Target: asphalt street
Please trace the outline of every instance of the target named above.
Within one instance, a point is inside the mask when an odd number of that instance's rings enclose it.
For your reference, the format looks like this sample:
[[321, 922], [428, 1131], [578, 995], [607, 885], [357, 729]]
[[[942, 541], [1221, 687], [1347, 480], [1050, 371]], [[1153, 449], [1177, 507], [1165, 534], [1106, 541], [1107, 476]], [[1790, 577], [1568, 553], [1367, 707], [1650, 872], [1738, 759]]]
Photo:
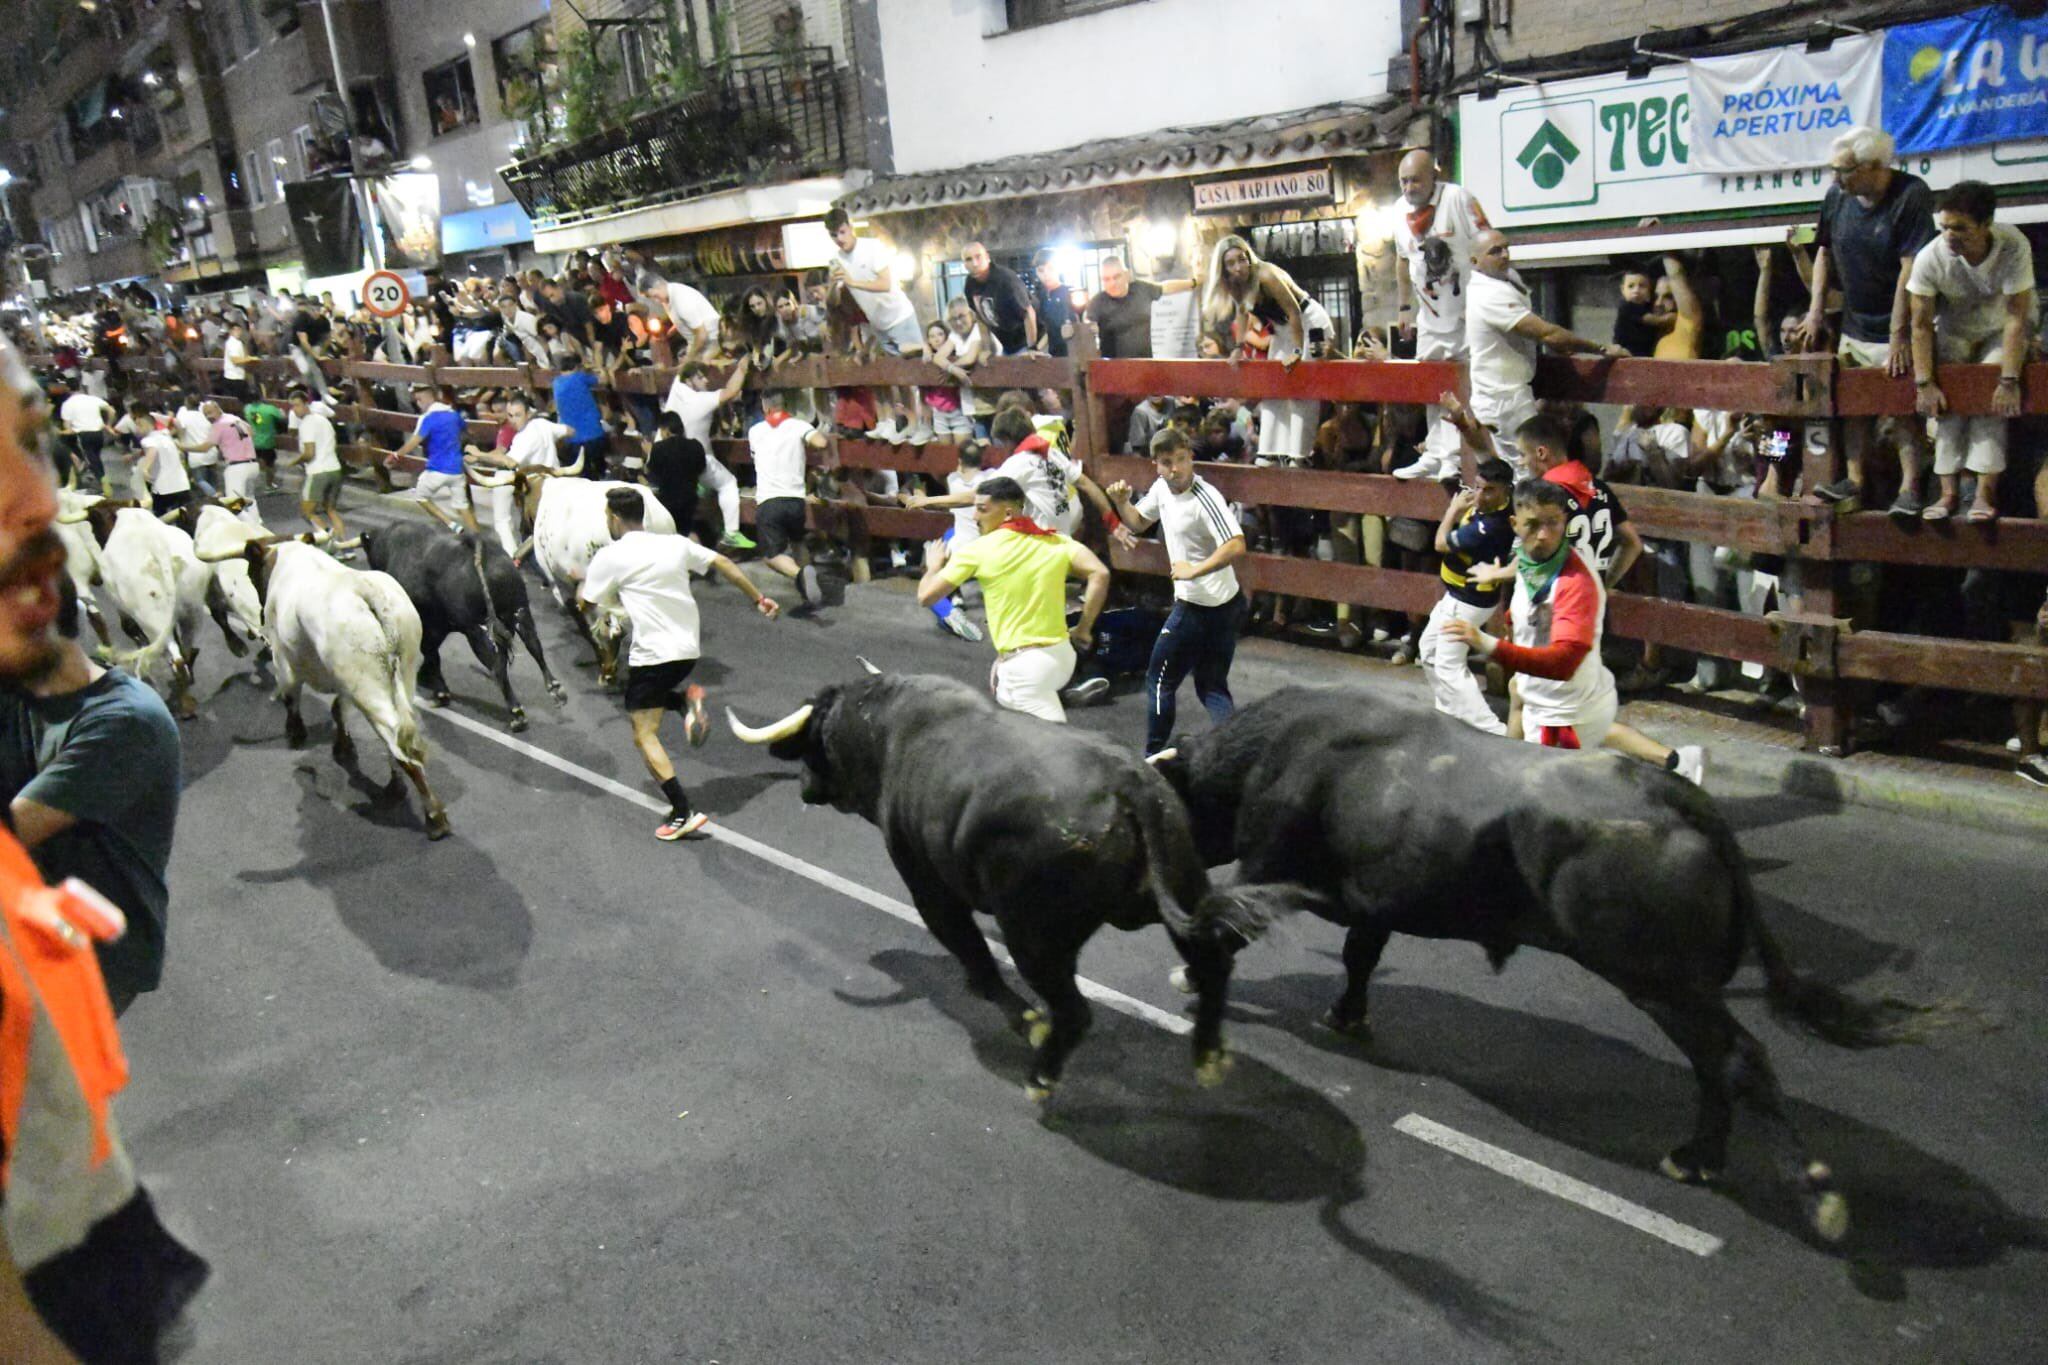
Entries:
[[[1140, 1006], [1105, 1008], [1047, 1106], [1024, 1098], [1025, 1051], [928, 934], [885, 910], [906, 896], [871, 826], [799, 803], [794, 771], [719, 730], [701, 751], [668, 730], [686, 781], [719, 828], [758, 842], [658, 843], [623, 714], [535, 584], [544, 637], [572, 696], [557, 708], [524, 657], [513, 674], [534, 725], [510, 747], [493, 689], [459, 640], [446, 647], [455, 707], [424, 721], [454, 836], [429, 844], [416, 803], [381, 799], [387, 766], [358, 718], [359, 773], [330, 759], [324, 706], [308, 706], [312, 747], [288, 748], [282, 711], [206, 629], [200, 717], [188, 723], [167, 979], [123, 1020], [135, 1078], [119, 1109], [128, 1142], [170, 1223], [215, 1263], [183, 1358], [211, 1362], [979, 1362], [2012, 1361], [2048, 1359], [2048, 1072], [2042, 1066], [2048, 865], [2037, 842], [1711, 783], [1740, 830], [1770, 919], [1801, 966], [1862, 993], [1968, 1001], [1982, 1018], [1925, 1046], [1850, 1054], [1793, 1035], [1766, 1014], [1753, 968], [1737, 979], [1736, 1012], [1767, 1044], [1812, 1148], [1834, 1164], [1854, 1220], [1841, 1248], [1817, 1245], [1740, 1119], [1732, 1168], [1719, 1189], [1679, 1187], [1654, 1168], [1692, 1123], [1691, 1072], [1644, 1016], [1572, 963], [1526, 951], [1495, 976], [1475, 946], [1395, 940], [1378, 980], [1371, 1045], [1321, 1032], [1314, 1020], [1338, 989], [1338, 929], [1294, 920], [1238, 960], [1231, 1077], [1214, 1091], [1194, 1085], [1164, 933], [1098, 935], [1082, 969]], [[757, 721], [786, 712], [858, 663], [984, 679], [990, 651], [943, 636], [897, 585], [872, 585], [816, 619], [763, 622], [729, 589], [702, 586], [711, 699]], [[1415, 1137], [1413, 1115], [1713, 1238], [1704, 1256]], [[1296, 678], [1417, 687], [1419, 675], [1285, 646], [1249, 645], [1235, 674], [1241, 698]], [[1074, 719], [1138, 745], [1143, 709], [1127, 695]]]

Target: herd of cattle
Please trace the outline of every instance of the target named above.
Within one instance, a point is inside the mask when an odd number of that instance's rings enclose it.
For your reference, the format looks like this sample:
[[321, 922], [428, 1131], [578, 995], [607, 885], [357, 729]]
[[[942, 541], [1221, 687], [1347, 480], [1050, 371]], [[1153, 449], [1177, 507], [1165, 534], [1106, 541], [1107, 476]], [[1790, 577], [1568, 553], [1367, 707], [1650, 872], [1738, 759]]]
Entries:
[[[1497, 969], [1525, 945], [1567, 956], [1624, 992], [1691, 1061], [1700, 1091], [1695, 1132], [1661, 1163], [1674, 1179], [1708, 1182], [1722, 1171], [1737, 1101], [1762, 1118], [1784, 1174], [1822, 1238], [1841, 1238], [1848, 1206], [1796, 1133], [1761, 1043], [1728, 1012], [1723, 992], [1747, 954], [1756, 953], [1773, 1011], [1830, 1043], [1857, 1048], [1913, 1038], [1931, 1022], [1918, 1006], [1867, 1004], [1794, 972], [1760, 917], [1740, 847], [1713, 800], [1692, 784], [1637, 762], [1501, 742], [1411, 701], [1346, 689], [1285, 688], [1150, 762], [1101, 737], [999, 709], [985, 694], [949, 678], [880, 673], [827, 687], [791, 715], [758, 727], [728, 716], [736, 737], [802, 765], [802, 797], [875, 823], [926, 927], [963, 965], [971, 990], [1001, 1007], [1034, 1048], [1027, 1093], [1048, 1097], [1091, 1020], [1075, 972], [1082, 946], [1105, 922], [1127, 932], [1162, 922], [1182, 962], [1173, 982], [1195, 995], [1194, 1061], [1205, 1085], [1224, 1076], [1222, 1028], [1233, 958], [1279, 916], [1303, 909], [1345, 927], [1345, 983], [1324, 1022], [1354, 1036], [1366, 1033], [1368, 980], [1393, 933], [1477, 942]], [[509, 678], [513, 636], [521, 639], [559, 702], [519, 569], [497, 544], [418, 521], [367, 531], [360, 541], [371, 568], [351, 568], [310, 537], [271, 533], [247, 509], [208, 504], [167, 517], [66, 489], [60, 518], [75, 587], [104, 646], [111, 640], [94, 595], [103, 590], [135, 648], [114, 658], [165, 683], [181, 716], [193, 715], [192, 667], [205, 614], [239, 657], [253, 639], [273, 670], [292, 745], [304, 743], [300, 689], [333, 695], [335, 758], [351, 760], [343, 706], [360, 711], [423, 803], [429, 838], [449, 833], [448, 815], [428, 785], [415, 690], [447, 703], [438, 650], [460, 633], [500, 687], [515, 731], [527, 724]], [[608, 541], [603, 499], [614, 483], [560, 477], [540, 484], [529, 544], [538, 567], [612, 679], [625, 623], [610, 613], [586, 621], [574, 598], [592, 555]], [[1007, 985], [973, 917], [990, 914], [1040, 1010]], [[649, 530], [674, 532], [664, 508], [644, 491]], [[1211, 881], [1210, 869], [1236, 863], [1228, 884]]]

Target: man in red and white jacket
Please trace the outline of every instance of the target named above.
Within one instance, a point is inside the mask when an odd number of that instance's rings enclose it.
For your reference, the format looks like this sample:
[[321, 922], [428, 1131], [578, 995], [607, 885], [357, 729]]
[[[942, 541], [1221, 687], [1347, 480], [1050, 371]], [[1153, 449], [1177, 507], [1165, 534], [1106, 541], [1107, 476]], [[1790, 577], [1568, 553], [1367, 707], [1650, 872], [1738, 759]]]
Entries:
[[[1519, 542], [1515, 565], [1498, 571], [1474, 570], [1484, 578], [1515, 578], [1509, 614], [1513, 641], [1486, 635], [1468, 621], [1447, 621], [1443, 631], [1519, 674], [1525, 739], [1555, 748], [1598, 749], [1614, 725], [1618, 699], [1613, 677], [1599, 657], [1607, 591], [1589, 559], [1568, 541], [1568, 524], [1578, 506], [1568, 489], [1539, 479], [1522, 481], [1515, 490], [1513, 521]], [[1697, 783], [1704, 775], [1704, 752], [1696, 746], [1665, 749], [1650, 760]]]

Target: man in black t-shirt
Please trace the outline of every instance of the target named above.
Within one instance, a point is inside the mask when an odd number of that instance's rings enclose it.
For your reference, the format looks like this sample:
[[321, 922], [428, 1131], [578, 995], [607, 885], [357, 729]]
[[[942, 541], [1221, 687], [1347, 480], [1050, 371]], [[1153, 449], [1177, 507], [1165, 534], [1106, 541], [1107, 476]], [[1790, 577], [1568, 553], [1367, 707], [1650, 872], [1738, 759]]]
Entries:
[[548, 280], [541, 286], [543, 319], [555, 321], [564, 334], [583, 346], [595, 350], [597, 343], [595, 332], [595, 319], [584, 293], [564, 287], [559, 280]]
[[1005, 354], [1018, 354], [1035, 347], [1039, 334], [1036, 308], [1020, 277], [1007, 267], [993, 264], [983, 243], [973, 242], [964, 250], [962, 259], [967, 275], [965, 295], [971, 307], [1000, 343]]
[[686, 435], [682, 418], [673, 411], [664, 411], [659, 418], [658, 435], [648, 454], [645, 472], [647, 481], [657, 498], [673, 517], [679, 534], [691, 535], [695, 523], [699, 483], [707, 469], [706, 453], [702, 444]]
[[[1905, 284], [1916, 254], [1935, 236], [1933, 195], [1924, 180], [1893, 168], [1894, 140], [1878, 129], [1856, 128], [1834, 140], [1829, 166], [1836, 180], [1826, 194], [1818, 219], [1810, 307], [1799, 334], [1803, 346], [1818, 347], [1825, 332], [1825, 303], [1831, 287], [1839, 287], [1843, 297], [1838, 355], [1845, 365], [1882, 367], [1895, 378], [1910, 370], [1909, 305]], [[1838, 502], [1858, 496], [1865, 482], [1861, 454], [1851, 454], [1845, 479], [1815, 490], [1825, 501]], [[1900, 502], [1906, 504], [1918, 474], [1917, 452], [1903, 452], [1907, 476]]]
[[1150, 358], [1152, 354], [1151, 327], [1151, 305], [1161, 297], [1193, 289], [1193, 279], [1154, 282], [1134, 279], [1123, 261], [1113, 257], [1101, 262], [1102, 289], [1089, 300], [1085, 316], [1098, 329], [1100, 354], [1105, 358]]
[[1071, 303], [1071, 292], [1060, 278], [1055, 262], [1055, 252], [1042, 247], [1034, 256], [1033, 263], [1036, 287], [1034, 291], [1040, 342], [1043, 350], [1049, 355], [1062, 357], [1068, 354], [1068, 332], [1076, 318]]

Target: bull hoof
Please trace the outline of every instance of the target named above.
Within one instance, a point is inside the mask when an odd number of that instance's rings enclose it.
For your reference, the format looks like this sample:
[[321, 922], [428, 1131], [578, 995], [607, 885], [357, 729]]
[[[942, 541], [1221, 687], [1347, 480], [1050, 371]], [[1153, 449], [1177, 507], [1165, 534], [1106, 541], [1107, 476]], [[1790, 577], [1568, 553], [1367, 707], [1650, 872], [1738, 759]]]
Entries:
[[450, 705], [452, 700], [451, 694], [446, 691], [435, 691], [429, 694], [428, 701], [429, 705], [438, 708], [444, 708]]
[[1702, 1185], [1712, 1184], [1719, 1179], [1720, 1172], [1696, 1163], [1681, 1147], [1666, 1155], [1660, 1162], [1660, 1171], [1668, 1177], [1683, 1184]]
[[300, 749], [306, 746], [308, 739], [308, 733], [303, 724], [288, 725], [286, 731], [286, 737], [289, 748]]
[[177, 718], [181, 720], [189, 720], [196, 717], [199, 709], [196, 701], [188, 692], [176, 698], [174, 712]]
[[1195, 1068], [1197, 1085], [1203, 1088], [1213, 1088], [1223, 1082], [1234, 1063], [1230, 1054], [1219, 1050], [1198, 1060]]
[[557, 682], [549, 682], [548, 690], [554, 701], [558, 704], [566, 704], [568, 697], [566, 689]]
[[437, 811], [428, 816], [426, 828], [427, 837], [431, 841], [437, 841], [450, 836], [451, 826], [446, 813]]
[[519, 733], [525, 731], [528, 727], [528, 719], [523, 709], [516, 709], [511, 713], [509, 728], [512, 733]]
[[345, 766], [352, 765], [356, 759], [356, 752], [352, 743], [337, 743], [332, 746], [331, 755], [336, 763]]
[[1035, 1049], [1043, 1047], [1052, 1034], [1052, 1025], [1043, 1018], [1034, 1018], [1028, 1022], [1026, 1037], [1028, 1044]]
[[[1034, 1008], [1027, 1007], [1011, 1016], [1011, 1027], [1021, 1037], [1029, 1039], [1035, 1027], [1042, 1023], [1044, 1016], [1040, 1011]], [[984, 993], [984, 998], [995, 999], [994, 992]]]
[[239, 659], [245, 657], [248, 652], [247, 645], [240, 639], [232, 635], [224, 634], [226, 646], [232, 657]]
[[1322, 1016], [1321, 1022], [1323, 1026], [1340, 1035], [1361, 1043], [1372, 1041], [1372, 1029], [1368, 1016], [1362, 1015], [1352, 1018], [1345, 1016], [1333, 1007]]
[[1169, 975], [1169, 981], [1174, 990], [1184, 995], [1194, 995], [1197, 990], [1186, 965], [1173, 967]]
[[1035, 1077], [1026, 1083], [1025, 1092], [1027, 1099], [1035, 1104], [1041, 1104], [1051, 1098], [1056, 1082], [1039, 1077]]

